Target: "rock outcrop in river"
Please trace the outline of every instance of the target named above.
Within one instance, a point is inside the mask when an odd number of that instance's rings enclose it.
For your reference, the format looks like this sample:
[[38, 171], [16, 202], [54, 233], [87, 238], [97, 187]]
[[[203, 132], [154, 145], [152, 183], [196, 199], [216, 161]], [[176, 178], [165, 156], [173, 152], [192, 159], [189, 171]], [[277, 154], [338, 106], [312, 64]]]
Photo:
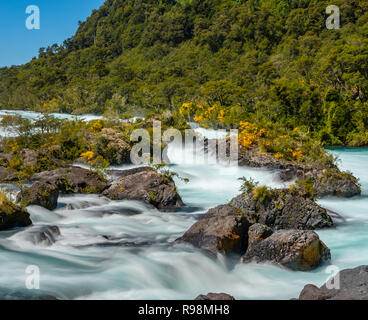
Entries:
[[180, 196], [177, 191], [175, 184], [172, 178], [159, 173], [148, 167], [144, 167], [131, 170], [123, 171], [118, 179], [112, 183], [112, 185], [101, 194], [113, 200], [139, 200], [152, 205], [161, 210], [166, 210], [173, 209], [184, 206], [184, 204]]
[[153, 206], [161, 210], [171, 210], [185, 205], [178, 193], [173, 179], [169, 176], [159, 173], [148, 167], [137, 168], [128, 170], [110, 172], [109, 174], [115, 181], [111, 182], [98, 173], [90, 170], [78, 167], [67, 167], [35, 174], [30, 180], [34, 183], [29, 187], [20, 192], [17, 197], [17, 201], [25, 205], [39, 205], [51, 210], [57, 208], [57, 201], [59, 193], [88, 193], [101, 194], [113, 200], [136, 200], [144, 202]]
[[296, 191], [291, 192], [288, 188], [278, 190], [271, 190], [261, 201], [255, 197], [252, 192], [242, 194], [231, 201], [228, 205], [224, 205], [211, 209], [180, 238], [178, 242], [187, 242], [199, 248], [215, 253], [231, 254], [230, 253], [244, 254], [242, 261], [247, 262], [253, 261], [274, 263], [293, 270], [310, 270], [319, 266], [322, 262], [331, 259], [329, 250], [313, 230], [332, 227], [333, 223], [326, 211], [311, 200], [302, 196]]
[[265, 191], [264, 199], [259, 199], [252, 192], [244, 193], [234, 198], [230, 203], [232, 207], [236, 208], [246, 216], [250, 222], [263, 224], [276, 230], [283, 229], [313, 230], [327, 228], [333, 226], [332, 220], [325, 209], [320, 206], [296, 189], [275, 189]]
[[57, 186], [53, 184], [50, 184], [46, 182], [41, 182], [37, 181], [30, 187], [23, 189], [17, 196], [17, 202], [21, 203], [26, 206], [31, 205], [38, 205], [48, 209], [52, 210], [56, 209], [59, 194], [59, 190]]
[[224, 205], [211, 209], [178, 240], [188, 242], [195, 246], [209, 251], [216, 254], [218, 252], [225, 254], [234, 253], [240, 253], [245, 252], [247, 245], [247, 234], [250, 224], [246, 217], [242, 215], [239, 211], [234, 208], [227, 205]]
[[[316, 268], [323, 262], [331, 259], [330, 251], [322, 241], [321, 241], [316, 233], [312, 231], [297, 230], [281, 230], [276, 232], [269, 236], [269, 229], [264, 229], [259, 238], [258, 236], [259, 241], [252, 241], [248, 247], [246, 252], [241, 261], [245, 263], [252, 262], [261, 263], [270, 262], [277, 264], [292, 270], [307, 271]], [[259, 234], [259, 226], [258, 224], [256, 233]], [[255, 231], [250, 229], [249, 233], [253, 233]], [[249, 236], [254, 239], [254, 233]]]
[[[361, 190], [357, 179], [350, 172], [343, 172], [334, 164], [325, 165], [315, 162], [308, 164], [309, 165], [296, 162], [286, 161], [282, 159], [276, 159], [271, 153], [260, 152], [259, 148], [255, 147], [248, 149], [239, 145], [238, 160], [239, 166], [246, 166], [258, 168], [265, 168], [279, 171], [280, 179], [284, 181], [311, 179], [317, 197], [333, 196], [344, 197], [352, 197], [361, 194]], [[207, 141], [205, 151], [214, 154], [214, 150], [210, 150], [208, 149], [210, 145], [215, 146], [216, 143], [212, 144]], [[228, 151], [230, 150], [229, 143], [227, 141]]]
[[3, 199], [0, 204], [0, 231], [2, 231], [18, 227], [26, 227], [32, 224], [30, 217], [26, 210], [21, 207], [16, 205], [9, 201]]
[[32, 182], [38, 182], [45, 183], [56, 186], [58, 190], [62, 193], [94, 193], [98, 194], [102, 192], [109, 187], [109, 183], [103, 176], [98, 173], [94, 171], [78, 167], [72, 167], [61, 168], [54, 170], [50, 171], [46, 171], [39, 173], [35, 174], [31, 179]]
[[305, 286], [300, 295], [298, 300], [368, 300], [368, 265], [360, 266], [356, 268], [343, 270], [336, 275], [321, 287], [319, 288], [314, 285], [309, 285]]

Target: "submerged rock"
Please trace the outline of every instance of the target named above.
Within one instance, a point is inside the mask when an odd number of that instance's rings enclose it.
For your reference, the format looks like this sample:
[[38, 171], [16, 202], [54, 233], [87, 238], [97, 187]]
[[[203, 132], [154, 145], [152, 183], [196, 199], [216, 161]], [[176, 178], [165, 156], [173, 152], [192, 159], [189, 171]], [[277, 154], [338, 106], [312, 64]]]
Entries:
[[42, 244], [48, 246], [50, 246], [56, 242], [59, 236], [60, 237], [61, 236], [60, 229], [56, 226], [45, 226], [38, 230], [32, 231], [31, 232], [31, 240], [35, 245]]
[[333, 226], [332, 220], [329, 216], [326, 209], [322, 208], [312, 200], [302, 195], [297, 191], [293, 191], [289, 189], [276, 189], [268, 191], [265, 195], [264, 199], [259, 199], [251, 192], [242, 194], [234, 198], [230, 204], [245, 214], [250, 222], [263, 224], [276, 230], [283, 229], [314, 230], [317, 229], [329, 228]]
[[256, 242], [249, 246], [246, 253], [242, 259], [242, 262], [247, 263], [251, 262], [262, 263], [269, 262], [277, 264], [292, 270], [305, 271], [311, 270], [319, 266], [322, 262], [331, 260], [330, 251], [322, 241], [321, 241], [316, 233], [312, 231], [286, 230], [282, 230], [274, 233], [265, 239], [257, 243]]
[[37, 205], [41, 206], [50, 210], [54, 210], [57, 206], [58, 197], [59, 195], [59, 191], [56, 185], [51, 184], [43, 182], [35, 182], [32, 186], [25, 189], [20, 192], [17, 196], [17, 202], [19, 202], [26, 206], [31, 205]]
[[[351, 269], [345, 269], [340, 272], [321, 287], [319, 288], [311, 284], [304, 287], [299, 297], [299, 300], [368, 300], [368, 266], [366, 265]], [[334, 289], [335, 285], [338, 285], [339, 289]], [[327, 286], [329, 282], [330, 286]], [[327, 288], [331, 286], [331, 289]]]
[[232, 296], [228, 294], [224, 293], [209, 293], [206, 295], [200, 295], [194, 300], [203, 301], [235, 301], [235, 298]]
[[32, 224], [29, 213], [24, 209], [6, 200], [1, 200], [0, 207], [0, 231], [2, 231], [18, 227], [26, 227]]
[[218, 252], [225, 254], [234, 253], [240, 253], [245, 252], [247, 245], [247, 234], [249, 227], [249, 223], [246, 217], [242, 215], [235, 209], [226, 205], [222, 205], [210, 210], [181, 237], [176, 241], [184, 241], [190, 243], [194, 246], [204, 249], [216, 254]]
[[78, 167], [68, 167], [66, 168], [62, 168], [50, 171], [47, 171], [35, 174], [31, 179], [31, 181], [36, 182], [38, 181], [43, 183], [47, 183], [56, 186], [59, 191], [63, 193], [100, 193], [110, 186], [106, 179], [96, 172], [86, 169]]
[[120, 178], [114, 182], [108, 189], [103, 192], [103, 195], [113, 200], [139, 200], [152, 205], [161, 210], [168, 210], [184, 206], [184, 204], [180, 196], [177, 191], [175, 184], [172, 178], [159, 173], [150, 168], [140, 168], [131, 170], [123, 171]]

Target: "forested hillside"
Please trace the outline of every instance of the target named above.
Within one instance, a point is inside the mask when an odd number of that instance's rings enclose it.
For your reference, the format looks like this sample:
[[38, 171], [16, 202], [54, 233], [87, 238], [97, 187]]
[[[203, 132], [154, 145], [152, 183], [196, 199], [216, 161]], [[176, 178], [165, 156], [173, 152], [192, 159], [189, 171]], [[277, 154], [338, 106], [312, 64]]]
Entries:
[[38, 109], [47, 101], [55, 99], [58, 111], [75, 113], [90, 112], [102, 114], [107, 110], [116, 110], [122, 113], [131, 113], [138, 109], [154, 111], [168, 109], [177, 110], [185, 103], [210, 107], [215, 105], [222, 111], [217, 119], [227, 118], [227, 124], [240, 119], [257, 122], [278, 123], [290, 129], [301, 128], [327, 144], [340, 144], [361, 145], [368, 144], [368, 1], [334, 0], [341, 11], [341, 30], [328, 30], [325, 25], [327, 7], [331, 1], [310, 0], [107, 0], [103, 6], [82, 23], [74, 37], [65, 41], [62, 46], [56, 45], [40, 49], [39, 56], [23, 66], [0, 69], [0, 108]]

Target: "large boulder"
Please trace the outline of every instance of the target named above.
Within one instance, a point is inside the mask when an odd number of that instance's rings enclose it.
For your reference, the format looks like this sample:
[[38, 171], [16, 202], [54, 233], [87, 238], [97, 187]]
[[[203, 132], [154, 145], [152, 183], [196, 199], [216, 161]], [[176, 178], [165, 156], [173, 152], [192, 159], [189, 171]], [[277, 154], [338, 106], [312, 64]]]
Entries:
[[56, 185], [38, 181], [31, 186], [27, 188], [22, 190], [17, 196], [17, 202], [19, 202], [26, 206], [31, 205], [38, 205], [53, 211], [55, 208], [56, 210], [59, 193], [58, 187]]
[[103, 195], [113, 200], [138, 200], [152, 205], [161, 210], [169, 210], [184, 206], [184, 204], [180, 196], [177, 191], [175, 184], [172, 178], [159, 173], [150, 168], [146, 167], [146, 168], [127, 170], [127, 172], [122, 172], [121, 177], [117, 180], [107, 189], [103, 193]]
[[311, 284], [304, 287], [299, 297], [300, 300], [368, 300], [368, 266], [366, 265], [351, 269], [346, 269], [341, 271], [321, 287], [319, 288]]
[[249, 228], [248, 233], [248, 249], [255, 246], [262, 241], [269, 237], [273, 234], [273, 230], [270, 228], [264, 225], [257, 223], [256, 223]]
[[242, 262], [266, 262], [275, 263], [294, 270], [310, 270], [317, 267], [324, 261], [330, 259], [330, 251], [313, 230], [315, 229], [332, 227], [333, 223], [326, 210], [322, 208], [296, 188], [271, 190], [262, 187], [251, 192], [246, 192], [235, 198], [228, 204], [211, 209], [178, 240], [188, 242], [195, 246], [212, 252], [225, 254], [234, 253], [244, 254]]
[[0, 231], [2, 231], [18, 227], [26, 227], [32, 224], [29, 213], [23, 208], [16, 205], [2, 195], [1, 194], [0, 201]]
[[134, 168], [126, 170], [117, 170], [111, 169], [106, 171], [107, 174], [114, 180], [116, 180], [120, 178], [127, 177], [127, 176], [151, 170], [153, 170], [149, 167], [137, 167], [135, 168]]
[[227, 205], [224, 205], [211, 209], [180, 238], [177, 240], [191, 243], [193, 246], [207, 250], [215, 254], [219, 252], [224, 254], [235, 253], [244, 253], [247, 247], [247, 235], [249, 227], [249, 223], [246, 217], [237, 210]]
[[276, 230], [281, 229], [313, 230], [332, 227], [333, 223], [326, 210], [307, 197], [302, 195], [298, 190], [286, 189], [276, 189], [268, 191], [265, 195], [264, 199], [260, 199], [255, 196], [253, 192], [244, 193], [234, 198], [231, 202], [231, 206], [235, 207], [245, 214], [250, 222], [263, 224]]
[[224, 293], [209, 293], [206, 295], [200, 295], [194, 300], [201, 301], [234, 301], [235, 299], [234, 297], [228, 294]]
[[288, 230], [280, 230], [263, 240], [248, 247], [246, 254], [242, 257], [242, 262], [247, 263], [251, 262], [262, 263], [272, 263], [277, 264], [292, 270], [301, 271], [306, 271], [311, 270], [320, 266], [322, 262], [330, 260], [330, 251], [322, 241], [321, 241], [316, 233], [312, 231]]
[[32, 182], [37, 182], [45, 183], [56, 186], [58, 190], [62, 193], [94, 193], [98, 194], [105, 190], [110, 185], [106, 179], [97, 172], [82, 168], [78, 167], [69, 167], [65, 168], [61, 168], [54, 170], [50, 171], [46, 171], [39, 173], [35, 174], [31, 179]]

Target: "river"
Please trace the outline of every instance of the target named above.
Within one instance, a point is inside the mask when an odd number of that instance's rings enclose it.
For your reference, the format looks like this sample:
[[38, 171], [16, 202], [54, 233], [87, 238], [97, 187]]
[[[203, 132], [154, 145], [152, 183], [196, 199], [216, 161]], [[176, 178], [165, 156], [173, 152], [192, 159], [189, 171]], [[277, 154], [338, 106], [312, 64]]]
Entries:
[[[218, 164], [195, 164], [187, 152], [182, 153], [176, 146], [170, 146], [168, 155], [173, 164], [171, 169], [184, 178], [189, 178], [189, 183], [176, 179], [180, 195], [189, 208], [180, 212], [164, 213], [150, 209], [140, 203], [132, 201], [113, 201], [93, 195], [69, 195], [59, 197], [59, 207], [52, 212], [36, 206], [27, 207], [34, 225], [28, 228], [0, 233], [0, 293], [11, 297], [22, 295], [26, 297], [32, 294], [55, 296], [62, 299], [194, 299], [197, 295], [210, 292], [226, 292], [238, 299], [288, 299], [297, 297], [306, 283], [322, 285], [329, 276], [325, 265], [311, 272], [293, 272], [270, 265], [238, 264], [220, 257], [215, 259], [188, 245], [174, 243], [207, 209], [227, 202], [239, 193], [240, 177], [251, 177], [265, 185], [273, 187], [283, 187], [276, 173], [265, 170], [235, 167], [225, 167]], [[362, 184], [362, 196], [349, 199], [328, 198], [318, 201], [321, 205], [342, 215], [346, 221], [338, 221], [334, 229], [317, 232], [331, 250], [332, 256], [331, 264], [339, 268], [354, 267], [368, 263], [368, 149], [335, 149], [330, 151], [339, 156], [341, 169], [352, 171]], [[46, 224], [60, 227], [61, 236], [55, 244], [48, 246], [31, 242], [32, 234]], [[36, 265], [40, 271], [40, 290], [32, 291], [25, 288], [26, 268], [30, 265]], [[131, 166], [120, 166], [113, 168], [124, 170]], [[213, 131], [200, 131], [207, 135], [213, 135]], [[73, 204], [74, 210], [70, 210], [69, 204]]]

